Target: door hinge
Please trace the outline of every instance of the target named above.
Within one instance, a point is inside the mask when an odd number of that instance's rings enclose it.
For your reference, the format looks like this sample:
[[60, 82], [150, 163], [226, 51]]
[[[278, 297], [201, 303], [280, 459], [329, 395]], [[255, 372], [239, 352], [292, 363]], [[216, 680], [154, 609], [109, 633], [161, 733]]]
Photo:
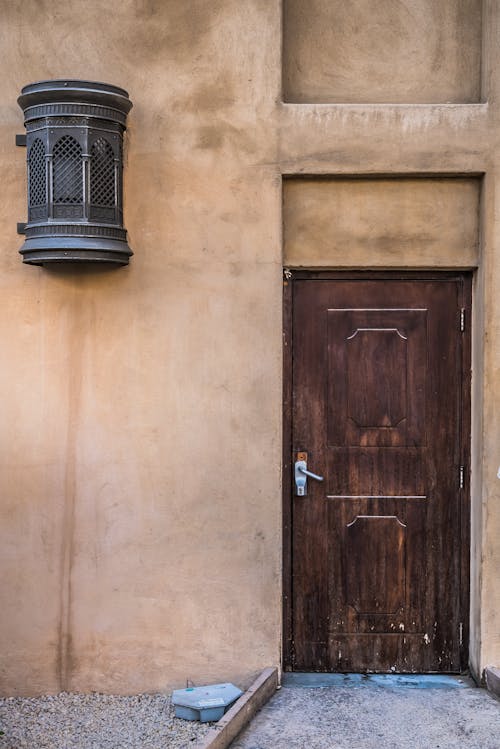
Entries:
[[464, 623], [460, 622], [459, 627], [459, 644], [461, 648], [463, 645], [463, 624]]
[[459, 468], [459, 488], [462, 489], [464, 488], [464, 470], [465, 470], [463, 465], [462, 464]]
[[460, 313], [460, 331], [463, 332], [465, 331], [465, 308], [461, 308]]

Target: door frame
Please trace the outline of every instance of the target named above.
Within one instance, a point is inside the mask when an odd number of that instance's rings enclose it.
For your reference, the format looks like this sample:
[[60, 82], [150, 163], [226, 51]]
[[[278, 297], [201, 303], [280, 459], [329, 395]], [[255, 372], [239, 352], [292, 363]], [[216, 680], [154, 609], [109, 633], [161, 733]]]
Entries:
[[282, 661], [283, 671], [293, 671], [293, 591], [292, 568], [292, 498], [292, 409], [293, 387], [292, 371], [293, 355], [293, 280], [420, 280], [425, 281], [440, 280], [462, 281], [462, 305], [466, 312], [464, 329], [462, 333], [461, 441], [460, 454], [461, 465], [465, 466], [460, 506], [461, 517], [460, 606], [463, 618], [460, 664], [462, 672], [469, 668], [470, 569], [471, 498], [470, 492], [471, 442], [471, 348], [472, 326], [472, 291], [473, 271], [410, 271], [394, 269], [381, 271], [363, 270], [344, 271], [291, 269], [285, 268], [283, 274], [283, 448], [282, 471], [283, 502], [282, 506], [283, 524], [282, 540], [283, 556], [282, 578], [283, 582], [283, 600], [282, 604], [283, 622], [282, 640], [283, 644]]

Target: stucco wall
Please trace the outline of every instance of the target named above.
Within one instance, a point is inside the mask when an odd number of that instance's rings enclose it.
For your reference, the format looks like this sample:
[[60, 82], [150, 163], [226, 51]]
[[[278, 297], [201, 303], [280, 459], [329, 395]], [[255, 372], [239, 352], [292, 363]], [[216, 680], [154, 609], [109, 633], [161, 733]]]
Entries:
[[413, 0], [409, 2], [395, 2], [391, 0], [307, 0], [283, 0], [284, 41], [283, 72], [284, 99], [293, 102], [393, 102], [416, 103], [472, 102], [480, 100], [481, 40], [482, 13], [480, 0], [447, 0], [443, 3], [432, 0]]
[[[495, 4], [486, 3], [482, 104], [394, 106], [280, 104], [280, 2], [276, 0], [124, 0], [109, 11], [103, 1], [54, 3], [2, 0], [0, 38], [5, 75], [0, 78], [0, 162], [3, 190], [0, 205], [0, 320], [2, 417], [0, 421], [1, 550], [3, 571], [0, 671], [2, 693], [30, 694], [66, 690], [124, 692], [163, 689], [193, 681], [228, 679], [244, 685], [264, 666], [279, 663], [281, 632], [281, 350], [282, 216], [281, 175], [468, 175], [461, 199], [468, 216], [476, 215], [478, 175], [484, 173], [480, 230], [482, 254], [468, 244], [457, 265], [479, 265], [485, 283], [477, 286], [475, 351], [473, 608], [472, 659], [477, 673], [489, 662], [500, 662], [500, 634], [495, 612], [500, 609], [498, 439], [500, 328], [496, 289], [500, 280], [497, 169], [499, 35]], [[128, 268], [108, 271], [22, 267], [15, 222], [25, 220], [25, 151], [14, 147], [14, 134], [22, 131], [22, 114], [15, 101], [22, 85], [36, 80], [61, 77], [101, 80], [126, 87], [134, 103], [127, 134], [125, 180], [125, 221], [135, 254]], [[393, 252], [387, 265], [423, 267], [417, 250], [401, 259]], [[338, 256], [320, 261], [337, 268]], [[459, 100], [476, 98], [473, 90]]]
[[[7, 76], [2, 76], [1, 150], [3, 190], [1, 217], [1, 430], [2, 557], [5, 588], [2, 600], [2, 688], [5, 693], [69, 690], [135, 691], [160, 689], [191, 680], [231, 679], [244, 684], [262, 667], [280, 660], [280, 506], [281, 332], [280, 179], [276, 166], [271, 114], [279, 91], [278, 6], [270, 2], [178, 1], [139, 2], [126, 0], [109, 12], [105, 3], [2, 3], [1, 47]], [[22, 113], [15, 102], [22, 84], [59, 76], [102, 80], [126, 87], [134, 104], [127, 134], [125, 180], [125, 221], [135, 255], [129, 268], [109, 271], [23, 268], [17, 252], [16, 220], [25, 220], [25, 150], [14, 147], [14, 134], [22, 131]]]
[[466, 268], [477, 267], [479, 260], [479, 212], [480, 182], [476, 179], [421, 179], [396, 177], [391, 179], [328, 179], [298, 178], [285, 180], [283, 192], [283, 254], [285, 266], [335, 268], [409, 266], [413, 267]]

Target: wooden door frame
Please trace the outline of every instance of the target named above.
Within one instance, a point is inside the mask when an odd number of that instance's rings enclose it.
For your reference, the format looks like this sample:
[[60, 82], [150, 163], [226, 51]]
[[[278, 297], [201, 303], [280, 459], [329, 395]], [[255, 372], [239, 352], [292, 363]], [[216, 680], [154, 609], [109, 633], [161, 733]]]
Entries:
[[283, 471], [282, 477], [283, 495], [282, 511], [283, 515], [283, 568], [282, 572], [283, 588], [283, 642], [282, 665], [284, 671], [293, 671], [292, 528], [292, 405], [293, 389], [292, 372], [293, 352], [292, 348], [293, 280], [420, 280], [425, 281], [460, 280], [462, 284], [462, 305], [466, 310], [465, 327], [462, 336], [461, 439], [460, 455], [461, 465], [465, 466], [464, 481], [460, 507], [461, 517], [460, 606], [463, 617], [461, 660], [461, 670], [465, 671], [469, 664], [470, 569], [470, 538], [471, 508], [470, 485], [471, 447], [471, 345], [472, 281], [473, 271], [411, 271], [397, 270], [376, 271], [366, 270], [342, 271], [285, 269], [283, 281]]

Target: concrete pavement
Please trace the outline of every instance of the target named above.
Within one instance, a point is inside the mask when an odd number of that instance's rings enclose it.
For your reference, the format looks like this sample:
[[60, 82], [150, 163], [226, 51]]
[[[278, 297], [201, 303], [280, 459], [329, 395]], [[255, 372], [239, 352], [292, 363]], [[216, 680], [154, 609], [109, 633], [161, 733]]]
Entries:
[[230, 749], [500, 749], [500, 702], [484, 689], [477, 688], [471, 680], [451, 676], [304, 674], [285, 674], [282, 687], [257, 715], [246, 730], [233, 742]]

